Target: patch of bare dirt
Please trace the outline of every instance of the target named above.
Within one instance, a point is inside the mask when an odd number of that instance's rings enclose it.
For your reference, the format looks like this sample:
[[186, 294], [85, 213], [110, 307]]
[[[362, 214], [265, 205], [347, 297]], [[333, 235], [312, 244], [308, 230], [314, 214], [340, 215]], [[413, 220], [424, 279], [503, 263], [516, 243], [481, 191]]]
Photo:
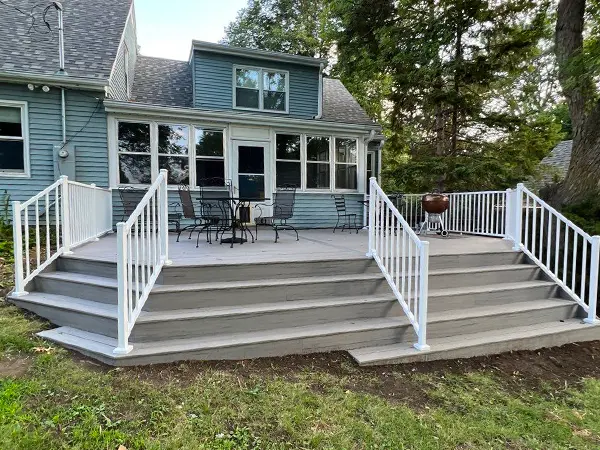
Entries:
[[17, 378], [23, 376], [28, 370], [32, 363], [32, 359], [28, 357], [7, 357], [7, 358], [0, 360], [0, 377], [8, 377]]

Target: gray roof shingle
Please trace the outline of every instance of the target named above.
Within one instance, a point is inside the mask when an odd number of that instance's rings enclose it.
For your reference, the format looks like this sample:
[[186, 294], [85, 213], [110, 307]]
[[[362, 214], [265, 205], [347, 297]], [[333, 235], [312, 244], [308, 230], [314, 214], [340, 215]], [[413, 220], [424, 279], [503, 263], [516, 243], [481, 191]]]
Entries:
[[[132, 0], [63, 0], [64, 11], [65, 61], [65, 69], [70, 76], [83, 78], [108, 79], [115, 59]], [[43, 9], [52, 2], [41, 2], [37, 0], [11, 0], [5, 4], [0, 4], [0, 68], [0, 72], [29, 73], [39, 75], [53, 75], [59, 70], [57, 13], [53, 7], [48, 11], [46, 18], [53, 32], [46, 33], [47, 29], [42, 22]], [[17, 11], [14, 6], [31, 15], [34, 19]], [[35, 26], [31, 27], [32, 20], [35, 20]]]
[[556, 176], [561, 179], [565, 177], [570, 164], [572, 147], [572, 140], [566, 140], [561, 142], [552, 150], [550, 155], [546, 156], [541, 162], [541, 165], [545, 166], [550, 169], [543, 174], [542, 178], [543, 184], [549, 184], [555, 181]]
[[191, 67], [188, 62], [138, 55], [135, 70], [133, 86], [131, 96], [131, 101], [147, 104], [193, 108], [192, 79]]
[[[131, 101], [154, 105], [193, 108], [192, 75], [189, 62], [143, 56], [139, 54], [136, 65]], [[370, 119], [339, 79], [324, 78], [323, 93], [323, 121], [365, 125], [377, 125], [374, 121]]]

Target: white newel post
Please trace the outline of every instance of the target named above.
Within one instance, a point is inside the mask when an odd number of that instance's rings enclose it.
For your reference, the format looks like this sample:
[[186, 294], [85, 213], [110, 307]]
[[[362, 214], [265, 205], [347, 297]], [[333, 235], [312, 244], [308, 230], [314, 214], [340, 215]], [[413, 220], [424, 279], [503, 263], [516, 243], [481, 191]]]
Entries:
[[93, 222], [91, 228], [93, 231], [94, 241], [99, 241], [99, 237], [102, 231], [101, 226], [104, 223], [99, 220], [98, 213], [98, 209], [102, 213], [101, 205], [102, 205], [98, 198], [99, 191], [96, 188], [96, 184], [94, 183], [89, 184], [92, 188], [93, 206], [94, 204], [93, 213]]
[[161, 255], [165, 265], [169, 265], [173, 262], [168, 258], [168, 200], [167, 169], [161, 169], [160, 172], [163, 179], [159, 187], [159, 201], [160, 227]]
[[[20, 201], [12, 201], [12, 208], [13, 232], [13, 241], [15, 272], [14, 278], [15, 280], [15, 285], [13, 295], [24, 295], [28, 293], [24, 291], [24, 277], [23, 254], [22, 250], [23, 242], [22, 235], [21, 210]], [[24, 211], [27, 215], [27, 210]]]
[[514, 218], [513, 220], [514, 212], [514, 197], [515, 195], [513, 189], [506, 189], [505, 196], [505, 206], [504, 204], [505, 211], [505, 221], [504, 225], [505, 229], [504, 238], [502, 239], [509, 240], [513, 240], [514, 233], [513, 229], [514, 225]]
[[591, 249], [590, 279], [590, 283], [588, 301], [589, 310], [588, 311], [588, 317], [583, 321], [592, 324], [597, 323], [596, 314], [598, 289], [600, 262], [600, 236], [592, 236]]
[[512, 227], [514, 245], [512, 250], [519, 251], [520, 249], [522, 237], [522, 219], [523, 213], [522, 209], [523, 203], [523, 183], [519, 183], [514, 194], [513, 199], [513, 229]]
[[422, 351], [430, 350], [430, 346], [426, 344], [427, 322], [428, 288], [428, 273], [429, 251], [429, 242], [423, 240], [421, 243], [419, 259], [420, 264], [419, 273], [419, 289], [418, 312], [418, 323], [419, 327], [418, 332], [418, 341], [414, 346], [417, 350]]
[[70, 212], [69, 189], [68, 177], [64, 175], [59, 178], [63, 181], [61, 182], [62, 188], [62, 209], [61, 213], [62, 225], [62, 240], [63, 254], [72, 254], [71, 248]]
[[371, 177], [369, 181], [370, 186], [369, 190], [370, 194], [369, 201], [369, 212], [368, 235], [368, 251], [366, 256], [372, 258], [374, 255], [373, 251], [373, 247], [375, 243], [375, 211], [376, 195], [375, 191], [376, 179], [375, 177]]
[[125, 223], [121, 222], [117, 224], [117, 270], [118, 292], [118, 347], [112, 351], [116, 354], [127, 354], [132, 350], [132, 346], [128, 344], [129, 314], [128, 300], [127, 295], [129, 290], [127, 284], [127, 249], [125, 231]]

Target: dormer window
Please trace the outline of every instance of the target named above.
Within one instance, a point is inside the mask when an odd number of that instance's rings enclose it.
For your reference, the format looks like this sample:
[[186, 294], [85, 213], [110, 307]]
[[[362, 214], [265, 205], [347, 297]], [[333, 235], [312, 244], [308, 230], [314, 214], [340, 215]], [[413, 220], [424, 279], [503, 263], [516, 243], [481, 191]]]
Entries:
[[234, 69], [235, 87], [234, 98], [234, 107], [240, 109], [262, 110], [260, 111], [288, 113], [289, 76], [289, 72], [269, 69], [236, 66]]

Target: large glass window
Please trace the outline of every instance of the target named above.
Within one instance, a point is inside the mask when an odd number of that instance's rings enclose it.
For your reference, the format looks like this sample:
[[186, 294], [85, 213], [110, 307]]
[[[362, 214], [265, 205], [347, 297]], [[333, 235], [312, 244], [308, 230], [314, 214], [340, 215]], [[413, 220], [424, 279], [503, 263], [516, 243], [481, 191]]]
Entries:
[[300, 135], [277, 134], [276, 139], [276, 183], [277, 187], [289, 187], [293, 186], [299, 188], [301, 187], [301, 168]]
[[196, 162], [196, 186], [224, 186], [225, 180], [225, 165], [223, 149], [223, 132], [207, 130], [196, 127], [195, 132]]
[[287, 112], [287, 72], [274, 71], [258, 68], [235, 68], [235, 107], [261, 110]]
[[306, 170], [306, 187], [310, 189], [330, 189], [330, 137], [306, 136], [306, 151], [307, 155]]
[[25, 131], [23, 128], [23, 106], [6, 106], [0, 102], [0, 173], [12, 173], [21, 174], [25, 173], [26, 144], [24, 135]]
[[357, 189], [357, 143], [355, 139], [347, 139], [335, 138], [335, 189]]
[[151, 166], [150, 124], [143, 123], [119, 122], [118, 127], [119, 176], [121, 184], [150, 184], [152, 179]]
[[164, 125], [158, 124], [158, 165], [159, 169], [166, 169], [168, 172], [168, 184], [189, 184], [189, 166], [188, 143], [189, 130], [188, 126], [180, 125]]

